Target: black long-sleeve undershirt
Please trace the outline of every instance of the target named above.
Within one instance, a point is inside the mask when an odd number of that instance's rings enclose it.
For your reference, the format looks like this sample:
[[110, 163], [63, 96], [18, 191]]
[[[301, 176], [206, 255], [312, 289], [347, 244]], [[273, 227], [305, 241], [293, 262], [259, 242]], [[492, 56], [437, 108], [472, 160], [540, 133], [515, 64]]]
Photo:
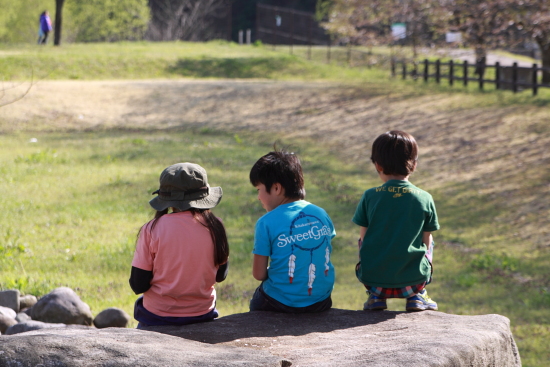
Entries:
[[[130, 279], [129, 280], [130, 286], [135, 293], [136, 294], [140, 294], [145, 292], [151, 287], [150, 283], [153, 277], [153, 271], [148, 271], [138, 268], [132, 266], [131, 271]], [[221, 282], [225, 280], [227, 276], [229, 268], [229, 260], [224, 264], [219, 266], [216, 276], [216, 282]]]

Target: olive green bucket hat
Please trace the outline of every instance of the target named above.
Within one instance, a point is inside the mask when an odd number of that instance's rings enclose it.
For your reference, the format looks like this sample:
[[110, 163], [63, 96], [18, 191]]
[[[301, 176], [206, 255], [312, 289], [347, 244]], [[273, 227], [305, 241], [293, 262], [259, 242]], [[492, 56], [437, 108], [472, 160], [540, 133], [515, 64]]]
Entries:
[[207, 174], [204, 168], [196, 164], [190, 163], [178, 163], [168, 167], [160, 174], [160, 188], [151, 194], [158, 194], [158, 196], [152, 199], [149, 203], [156, 211], [162, 211], [170, 207], [173, 207], [183, 211], [191, 208], [204, 209], [210, 209], [214, 207], [221, 201], [222, 195], [222, 191], [221, 187], [209, 187], [207, 180]]

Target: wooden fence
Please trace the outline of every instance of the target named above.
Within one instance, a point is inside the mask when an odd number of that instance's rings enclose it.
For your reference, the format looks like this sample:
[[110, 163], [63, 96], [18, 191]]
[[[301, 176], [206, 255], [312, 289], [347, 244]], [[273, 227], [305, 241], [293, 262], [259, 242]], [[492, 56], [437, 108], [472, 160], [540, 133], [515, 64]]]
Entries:
[[529, 67], [520, 67], [516, 62], [511, 66], [501, 66], [499, 62], [494, 65], [478, 64], [469, 64], [467, 60], [459, 63], [453, 61], [443, 62], [441, 60], [431, 61], [426, 59], [421, 63], [407, 62], [406, 60], [398, 61], [392, 58], [391, 65], [392, 77], [398, 74], [397, 68], [401, 66], [400, 73], [403, 79], [410, 77], [416, 80], [422, 78], [426, 83], [431, 78], [440, 84], [442, 80], [448, 80], [449, 85], [454, 85], [455, 81], [467, 86], [469, 82], [476, 82], [482, 91], [485, 84], [490, 83], [494, 84], [496, 89], [504, 89], [511, 90], [515, 93], [525, 89], [531, 89], [534, 96], [537, 95], [539, 88], [550, 88], [550, 84], [539, 82], [542, 71], [550, 72], [550, 68], [539, 67], [536, 63]]

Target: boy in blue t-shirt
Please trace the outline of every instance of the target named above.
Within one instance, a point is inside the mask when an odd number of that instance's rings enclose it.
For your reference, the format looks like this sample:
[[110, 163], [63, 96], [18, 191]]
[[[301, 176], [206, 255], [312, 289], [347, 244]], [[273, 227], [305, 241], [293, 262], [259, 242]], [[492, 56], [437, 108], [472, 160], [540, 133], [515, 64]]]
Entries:
[[262, 157], [255, 163], [250, 172], [250, 182], [258, 191], [258, 198], [267, 212], [257, 222], [255, 228], [253, 274], [254, 278], [262, 282], [255, 292], [250, 302], [250, 311], [271, 311], [292, 313], [319, 312], [330, 309], [332, 305], [331, 294], [334, 284], [335, 274], [330, 258], [332, 251], [331, 240], [336, 234], [332, 221], [324, 210], [304, 200], [305, 192], [303, 176], [300, 161], [295, 154], [284, 151], [273, 151]]
[[371, 159], [384, 185], [366, 190], [361, 198], [352, 221], [360, 227], [359, 253], [360, 261], [356, 267], [356, 274], [360, 282], [365, 285], [369, 297], [364, 306], [364, 310], [382, 310], [387, 308], [386, 298], [407, 298], [406, 311], [438, 310], [437, 304], [427, 294], [425, 287], [431, 280], [432, 268], [433, 241], [431, 233], [439, 228], [435, 206], [431, 195], [415, 186], [407, 180], [417, 166], [418, 147], [415, 138], [406, 132], [395, 130], [380, 135], [373, 144]]

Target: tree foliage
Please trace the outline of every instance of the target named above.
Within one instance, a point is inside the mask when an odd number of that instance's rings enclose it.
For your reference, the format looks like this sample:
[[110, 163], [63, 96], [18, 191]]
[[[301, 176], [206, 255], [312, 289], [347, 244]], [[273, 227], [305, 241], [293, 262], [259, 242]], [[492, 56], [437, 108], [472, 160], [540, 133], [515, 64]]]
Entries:
[[[67, 0], [65, 7], [70, 16], [71, 20], [72, 37], [75, 41], [80, 42], [114, 41], [125, 40], [135, 40], [142, 39], [146, 30], [149, 19], [149, 10], [147, 4], [147, 0], [89, 0], [83, 1]], [[65, 16], [66, 20], [69, 16]]]
[[[387, 43], [391, 41], [390, 24], [397, 22], [405, 22], [407, 27], [407, 35], [413, 46], [420, 43], [438, 39], [446, 31], [460, 31], [466, 44], [475, 49], [477, 58], [483, 61], [488, 48], [509, 47], [530, 38], [536, 42], [541, 49], [543, 66], [550, 68], [550, 0], [320, 0], [318, 4], [318, 13], [327, 20], [324, 25], [331, 33], [353, 43], [364, 44]], [[545, 72], [543, 80], [550, 83], [550, 73]]]
[[55, 0], [20, 0], [16, 1], [10, 0], [0, 0], [0, 41], [11, 43], [36, 43], [38, 36], [40, 14], [45, 10], [49, 10], [52, 16], [55, 8]]
[[[544, 67], [550, 68], [550, 0], [509, 0], [510, 8], [513, 9], [511, 23], [520, 31], [524, 33], [538, 44], [541, 51], [542, 63]], [[543, 71], [543, 83], [550, 83], [550, 71]]]
[[368, 44], [387, 43], [392, 40], [391, 26], [395, 23], [406, 23], [406, 37], [410, 39], [414, 49], [423, 41], [433, 42], [437, 40], [446, 24], [447, 14], [443, 5], [443, 0], [323, 0], [318, 3], [319, 16], [328, 20], [323, 24], [330, 33], [344, 37], [351, 42], [357, 44]]
[[227, 16], [229, 9], [229, 3], [225, 0], [150, 0], [149, 3], [151, 11], [151, 20], [148, 32], [148, 38], [155, 40], [187, 40], [194, 41], [205, 40], [220, 37], [220, 33], [226, 34], [228, 26], [227, 23]]
[[[129, 40], [142, 39], [147, 27], [149, 19], [149, 11], [147, 0], [64, 0], [63, 12], [62, 37], [64, 42], [78, 41], [83, 42]], [[12, 43], [33, 43], [37, 41], [40, 14], [45, 10], [49, 11], [52, 22], [56, 17], [56, 4], [60, 0], [0, 0], [0, 41]], [[55, 38], [55, 32], [51, 38]]]

